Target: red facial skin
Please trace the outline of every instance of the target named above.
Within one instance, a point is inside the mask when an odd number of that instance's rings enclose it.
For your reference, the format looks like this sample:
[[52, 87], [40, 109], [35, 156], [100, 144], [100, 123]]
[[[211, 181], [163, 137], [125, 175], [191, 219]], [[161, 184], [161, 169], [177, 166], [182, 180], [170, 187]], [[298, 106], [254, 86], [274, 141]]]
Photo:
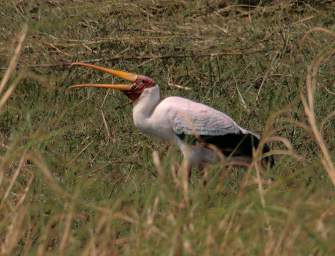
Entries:
[[156, 86], [155, 85], [155, 81], [150, 78], [146, 76], [138, 75], [137, 79], [136, 80], [132, 86], [131, 90], [127, 91], [124, 91], [125, 95], [131, 100], [134, 102], [135, 101], [139, 98], [142, 93], [144, 89], [152, 87]]

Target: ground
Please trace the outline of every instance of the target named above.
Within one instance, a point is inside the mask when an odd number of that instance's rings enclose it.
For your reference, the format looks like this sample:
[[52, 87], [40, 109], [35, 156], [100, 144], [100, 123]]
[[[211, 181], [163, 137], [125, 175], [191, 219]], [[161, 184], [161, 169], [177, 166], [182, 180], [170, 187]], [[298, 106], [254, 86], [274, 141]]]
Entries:
[[[0, 139], [1, 145], [0, 172], [0, 249], [2, 255], [290, 255], [333, 255], [335, 251], [334, 163], [335, 133], [334, 110], [335, 96], [335, 6], [333, 1], [304, 1], [300, 0], [266, 1], [154, 1], [24, 0], [13, 0], [0, 2], [0, 111]], [[171, 95], [183, 96], [212, 106], [228, 114], [242, 126], [258, 133], [272, 146], [277, 165], [271, 170], [262, 170], [256, 160], [249, 170], [216, 165], [206, 169], [206, 186], [200, 173], [193, 174], [190, 184], [184, 184], [182, 176], [182, 162], [177, 148], [144, 136], [132, 125], [131, 108], [126, 97], [118, 92], [94, 89], [68, 90], [69, 85], [85, 82], [103, 83], [113, 81], [112, 77], [98, 72], [68, 65], [74, 61], [84, 61], [150, 76], [160, 85], [163, 97]]]

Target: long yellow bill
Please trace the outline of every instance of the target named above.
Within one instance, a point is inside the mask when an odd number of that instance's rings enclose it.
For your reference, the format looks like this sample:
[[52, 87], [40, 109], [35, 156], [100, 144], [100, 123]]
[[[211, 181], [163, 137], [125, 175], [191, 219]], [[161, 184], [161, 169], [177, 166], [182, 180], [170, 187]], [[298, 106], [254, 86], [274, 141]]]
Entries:
[[132, 88], [132, 84], [77, 84], [69, 87], [70, 89], [75, 88], [89, 88], [87, 87], [94, 88], [98, 88], [115, 89], [121, 91], [128, 91]]
[[118, 70], [114, 70], [112, 69], [99, 66], [91, 64], [80, 62], [75, 62], [71, 64], [73, 65], [82, 66], [95, 69], [96, 70], [102, 71], [102, 72], [110, 74], [132, 82], [135, 82], [137, 78], [137, 75], [132, 73], [127, 72]]

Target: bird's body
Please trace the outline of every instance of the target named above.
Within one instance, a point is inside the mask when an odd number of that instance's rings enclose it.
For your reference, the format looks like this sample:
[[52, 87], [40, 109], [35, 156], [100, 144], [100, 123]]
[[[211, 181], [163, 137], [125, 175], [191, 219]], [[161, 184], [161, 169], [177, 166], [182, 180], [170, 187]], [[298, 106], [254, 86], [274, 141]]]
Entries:
[[[259, 136], [241, 127], [227, 115], [215, 109], [203, 104], [181, 97], [168, 97], [160, 101], [159, 85], [154, 85], [156, 86], [145, 89], [139, 98], [134, 102], [133, 111], [133, 120], [136, 127], [143, 133], [178, 145], [189, 165], [198, 167], [211, 162], [215, 162], [220, 159], [219, 152], [226, 156], [230, 156], [234, 159], [238, 159], [242, 166], [250, 161], [252, 156], [252, 144], [246, 150], [243, 140], [254, 139], [255, 147], [258, 146]], [[253, 142], [247, 141], [248, 145]]]
[[[227, 115], [209, 106], [180, 97], [167, 97], [161, 101], [159, 87], [151, 78], [122, 71], [117, 71], [89, 64], [81, 63], [75, 63], [75, 65], [85, 66], [109, 73], [133, 82], [133, 84], [124, 85], [88, 84], [76, 85], [73, 87], [88, 87], [109, 88], [123, 91], [133, 102], [133, 117], [134, 125], [141, 131], [146, 134], [178, 145], [183, 154], [188, 167], [201, 167], [205, 164], [215, 162], [225, 157], [234, 163], [240, 165], [247, 165], [251, 162], [253, 150], [259, 146], [260, 139], [258, 135], [248, 130], [241, 127], [231, 118]], [[273, 157], [265, 157], [264, 160], [273, 166]], [[265, 144], [262, 149], [263, 153], [268, 152], [270, 148]]]

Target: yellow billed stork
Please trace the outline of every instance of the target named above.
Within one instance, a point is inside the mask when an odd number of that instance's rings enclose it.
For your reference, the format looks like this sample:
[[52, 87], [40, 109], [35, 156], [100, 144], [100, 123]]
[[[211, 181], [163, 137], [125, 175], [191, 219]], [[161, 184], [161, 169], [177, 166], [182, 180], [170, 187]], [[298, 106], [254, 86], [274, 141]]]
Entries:
[[[216, 162], [224, 157], [230, 160], [232, 164], [241, 165], [249, 165], [252, 159], [253, 150], [258, 147], [260, 140], [259, 135], [241, 127], [229, 116], [215, 109], [203, 104], [195, 102], [185, 98], [173, 96], [161, 100], [159, 87], [154, 80], [149, 77], [103, 67], [81, 62], [76, 62], [71, 65], [81, 66], [101, 71], [129, 81], [129, 84], [79, 84], [71, 86], [70, 88], [78, 88], [89, 87], [115, 89], [124, 92], [133, 103], [133, 120], [136, 127], [145, 134], [153, 136], [178, 145], [186, 161], [189, 171], [194, 167], [203, 167], [204, 164]], [[262, 163], [268, 165], [273, 166], [274, 160], [272, 156], [263, 158]], [[270, 152], [270, 148], [267, 144], [263, 144], [262, 153]]]

